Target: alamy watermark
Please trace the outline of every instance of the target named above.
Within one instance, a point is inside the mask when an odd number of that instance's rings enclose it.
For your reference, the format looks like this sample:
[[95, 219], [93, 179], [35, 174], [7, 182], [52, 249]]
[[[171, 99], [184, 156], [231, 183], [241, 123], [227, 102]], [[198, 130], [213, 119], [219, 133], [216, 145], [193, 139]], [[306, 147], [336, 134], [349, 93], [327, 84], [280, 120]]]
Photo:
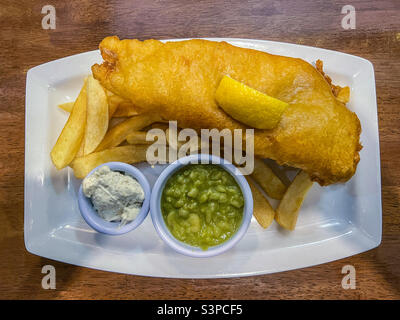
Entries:
[[46, 15], [42, 18], [42, 28], [46, 30], [47, 29], [56, 29], [56, 10], [54, 6], [50, 5], [46, 5], [42, 7], [41, 13]]
[[41, 286], [42, 284], [42, 288], [46, 290], [51, 289], [56, 289], [56, 271], [54, 266], [50, 265], [45, 265], [44, 267], [43, 265], [41, 272], [42, 274], [46, 274], [42, 279]]
[[342, 7], [341, 13], [346, 15], [342, 18], [341, 23], [341, 25], [343, 29], [347, 30], [352, 29], [356, 29], [356, 14], [355, 7], [351, 5], [346, 5]]
[[341, 286], [342, 284], [342, 288], [346, 290], [351, 289], [356, 289], [356, 271], [354, 266], [350, 265], [344, 265], [341, 271], [342, 274], [346, 274], [345, 275], [342, 279]]
[[[169, 121], [169, 126], [166, 131], [155, 128], [148, 131], [146, 137], [146, 141], [155, 141], [147, 150], [146, 157], [146, 161], [150, 164], [173, 162], [189, 154], [194, 154], [199, 153], [206, 154], [210, 154], [218, 157], [222, 156], [222, 161], [234, 164], [239, 167], [238, 174], [248, 175], [252, 173], [254, 168], [254, 129], [245, 129], [247, 130], [237, 129], [233, 130], [227, 129], [220, 130], [216, 129], [201, 129], [199, 134], [195, 129], [185, 128], [178, 131], [177, 121]], [[211, 160], [213, 164], [217, 158]]]

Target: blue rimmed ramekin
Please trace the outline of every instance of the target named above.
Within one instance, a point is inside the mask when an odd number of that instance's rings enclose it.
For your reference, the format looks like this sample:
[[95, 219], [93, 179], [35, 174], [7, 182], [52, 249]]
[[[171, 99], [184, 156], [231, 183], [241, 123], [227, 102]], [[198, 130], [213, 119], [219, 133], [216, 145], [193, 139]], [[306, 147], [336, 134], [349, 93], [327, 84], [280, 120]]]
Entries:
[[[181, 158], [169, 165], [159, 176], [153, 188], [150, 204], [150, 210], [153, 223], [156, 230], [159, 235], [165, 243], [177, 252], [192, 257], [210, 257], [221, 254], [232, 248], [236, 244], [240, 241], [245, 234], [250, 224], [253, 212], [253, 200], [250, 188], [246, 179], [234, 165], [227, 161], [219, 157], [207, 154], [196, 154]], [[162, 193], [167, 181], [176, 171], [189, 164], [215, 164], [220, 166], [233, 176], [241, 189], [244, 199], [244, 206], [242, 222], [237, 231], [233, 234], [231, 238], [219, 245], [210, 247], [206, 250], [193, 246], [187, 244], [176, 239], [169, 230], [162, 215], [161, 206], [161, 199]]]
[[90, 226], [95, 230], [101, 233], [111, 235], [120, 235], [131, 231], [138, 227], [144, 220], [149, 212], [151, 193], [151, 189], [147, 179], [140, 170], [133, 166], [122, 162], [109, 162], [101, 165], [92, 170], [88, 175], [89, 176], [103, 166], [108, 166], [111, 170], [124, 172], [126, 174], [136, 179], [143, 189], [144, 191], [144, 201], [140, 211], [136, 218], [123, 226], [120, 226], [120, 222], [110, 222], [105, 220], [98, 215], [92, 204], [91, 200], [84, 195], [82, 185], [80, 187], [78, 194], [78, 202], [80, 211], [82, 216], [89, 226]]

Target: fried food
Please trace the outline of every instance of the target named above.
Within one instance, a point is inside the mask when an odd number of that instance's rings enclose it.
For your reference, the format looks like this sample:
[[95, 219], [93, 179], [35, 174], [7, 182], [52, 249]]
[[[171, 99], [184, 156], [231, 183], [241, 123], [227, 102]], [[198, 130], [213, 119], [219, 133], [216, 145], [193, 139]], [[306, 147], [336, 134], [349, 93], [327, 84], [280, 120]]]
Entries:
[[283, 196], [286, 190], [286, 186], [267, 164], [261, 159], [255, 158], [254, 161], [254, 168], [253, 172], [251, 176], [260, 186], [269, 197], [280, 200]]
[[[136, 131], [131, 133], [127, 136], [126, 141], [130, 144], [135, 144], [133, 145], [139, 144], [143, 144], [147, 145], [152, 144], [155, 142], [156, 138], [156, 136], [151, 135], [151, 134], [144, 131]], [[150, 139], [152, 140], [147, 140], [147, 136]]]
[[160, 117], [156, 115], [144, 114], [132, 117], [120, 123], [109, 130], [100, 144], [95, 151], [100, 151], [117, 146], [125, 140], [129, 134], [142, 129], [147, 126], [155, 122], [160, 120]]
[[149, 126], [149, 129], [160, 129], [164, 131], [168, 129], [169, 128], [169, 124], [168, 123], [160, 122], [156, 122]]
[[[107, 97], [109, 109], [109, 118], [115, 117], [117, 118], [126, 117], [130, 117], [134, 115], [138, 115], [137, 109], [132, 103], [127, 100], [120, 97], [112, 93], [111, 91], [104, 89]], [[67, 102], [62, 104], [58, 105], [59, 108], [65, 111], [71, 113], [74, 103], [75, 102]]]
[[71, 112], [73, 108], [74, 102], [68, 102], [58, 105], [59, 108], [69, 113]]
[[230, 129], [247, 129], [245, 125], [233, 119], [218, 106], [215, 100], [215, 92], [223, 76], [228, 75], [240, 82], [289, 104], [283, 114], [278, 126], [270, 130], [255, 130], [254, 150], [257, 157], [274, 159], [280, 164], [299, 168], [307, 172], [313, 180], [323, 185], [346, 181], [354, 175], [359, 158], [360, 143], [359, 138], [361, 129], [359, 120], [333, 93], [330, 85], [321, 73], [308, 63], [300, 59], [285, 57], [233, 46], [225, 42], [215, 42], [203, 40], [193, 40], [163, 43], [155, 40], [120, 40], [116, 37], [107, 37], [100, 43], [100, 50], [105, 61], [102, 65], [95, 64], [92, 68], [93, 75], [103, 86], [117, 95], [132, 102], [138, 109], [138, 113], [147, 112], [159, 114], [166, 120], [177, 120], [181, 127], [197, 129], [205, 128]]
[[313, 183], [307, 173], [303, 171], [300, 171], [295, 178], [287, 190], [279, 204], [277, 209], [275, 218], [279, 225], [286, 229], [290, 230], [294, 230], [298, 217], [298, 213], [307, 193], [311, 187]]
[[57, 169], [61, 169], [67, 166], [75, 157], [81, 145], [84, 136], [86, 123], [87, 94], [86, 96], [87, 88], [87, 84], [85, 79], [85, 83], [82, 88], [78, 97], [74, 104], [72, 111], [62, 131], [57, 140], [57, 141], [50, 154], [53, 162]]
[[335, 85], [332, 83], [332, 79], [323, 71], [323, 63], [319, 58], [316, 62], [316, 68], [322, 75], [329, 84], [331, 86], [332, 92], [337, 99], [344, 104], [348, 103], [350, 98], [350, 88], [348, 87], [342, 87]]
[[87, 107], [85, 135], [83, 141], [83, 154], [86, 155], [94, 151], [102, 141], [107, 131], [109, 123], [109, 108], [106, 93], [98, 81], [91, 76], [87, 80]]
[[117, 96], [110, 91], [106, 89], [104, 89], [106, 94], [108, 103], [109, 111], [109, 119], [110, 119], [114, 116], [115, 112], [121, 103], [125, 100], [120, 97]]
[[111, 118], [109, 122], [109, 130], [113, 129], [112, 128], [125, 121], [129, 118], [127, 117], [122, 117], [120, 118]]
[[128, 100], [124, 99], [123, 98], [116, 95], [107, 89], [106, 91], [109, 105], [110, 109], [110, 117], [130, 117], [138, 114], [136, 107]]
[[113, 117], [130, 117], [136, 115], [138, 115], [138, 112], [136, 108], [131, 103], [124, 101], [120, 103], [119, 102], [118, 106], [113, 114]]
[[273, 221], [275, 216], [275, 211], [271, 206], [268, 200], [251, 180], [246, 176], [248, 182], [252, 192], [253, 200], [253, 214], [260, 226], [265, 229], [269, 227]]
[[95, 152], [85, 156], [81, 157], [75, 158], [70, 165], [74, 172], [75, 178], [83, 179], [91, 170], [100, 165], [107, 162], [117, 161], [129, 163], [129, 164], [141, 162], [146, 161], [146, 154], [148, 146], [142, 145], [125, 145], [127, 146], [122, 146], [104, 150], [99, 152]]

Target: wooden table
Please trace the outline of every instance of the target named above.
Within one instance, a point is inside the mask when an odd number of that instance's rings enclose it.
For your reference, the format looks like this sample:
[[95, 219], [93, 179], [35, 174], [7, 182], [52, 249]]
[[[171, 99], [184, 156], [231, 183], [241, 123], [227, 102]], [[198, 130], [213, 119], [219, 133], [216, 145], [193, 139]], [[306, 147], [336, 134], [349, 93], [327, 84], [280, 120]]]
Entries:
[[[69, 299], [159, 299], [180, 298], [209, 299], [217, 298], [244, 299], [349, 299], [400, 299], [400, 217], [399, 212], [400, 178], [400, 4], [398, 0], [365, 1], [355, 0], [349, 1], [299, 0], [279, 1], [127, 1], [88, 0], [74, 1], [22, 1], [0, 0], [0, 90], [1, 94], [0, 125], [0, 298]], [[47, 260], [30, 254], [25, 250], [23, 238], [24, 168], [24, 105], [26, 72], [31, 67], [66, 56], [95, 49], [103, 37], [115, 34], [122, 38], [140, 38], [230, 37], [264, 39], [295, 43], [341, 51], [366, 58], [374, 64], [378, 99], [382, 174], [383, 224], [383, 243], [374, 250], [335, 262], [299, 270], [262, 276], [212, 280], [176, 280], [141, 277], [98, 271]], [[57, 272], [57, 290], [44, 290], [41, 286], [41, 267], [47, 264], [55, 265]], [[348, 3], [356, 8], [356, 29], [344, 30], [341, 25], [341, 9]], [[349, 263], [356, 268], [356, 290], [343, 290], [341, 268]], [[56, 30], [43, 30], [41, 9], [48, 3], [56, 8]]]

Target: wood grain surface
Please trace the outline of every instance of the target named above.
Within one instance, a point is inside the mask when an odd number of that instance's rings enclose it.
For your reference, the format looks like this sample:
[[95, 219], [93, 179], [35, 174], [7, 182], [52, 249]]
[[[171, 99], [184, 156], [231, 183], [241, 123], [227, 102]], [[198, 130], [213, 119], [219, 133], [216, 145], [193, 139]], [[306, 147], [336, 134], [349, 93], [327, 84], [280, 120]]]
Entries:
[[[400, 6], [399, 0], [363, 1], [357, 0], [335, 1], [312, 0], [266, 1], [200, 1], [196, 0], [178, 1], [116, 1], [96, 0], [64, 1], [53, 0], [33, 1], [0, 0], [0, 147], [0, 298], [9, 299], [255, 299], [400, 299], [400, 217], [399, 213], [400, 179]], [[383, 213], [383, 243], [374, 250], [338, 261], [314, 267], [263, 276], [210, 280], [175, 280], [132, 276], [88, 269], [44, 259], [27, 253], [23, 241], [24, 167], [24, 112], [26, 72], [31, 67], [66, 56], [95, 49], [103, 37], [115, 34], [122, 38], [157, 39], [195, 37], [231, 37], [273, 40], [315, 46], [349, 53], [366, 58], [374, 63], [379, 112]], [[55, 265], [57, 273], [57, 289], [44, 291], [41, 286], [41, 267], [47, 264]], [[351, 263], [356, 269], [356, 290], [344, 290], [341, 285], [342, 267]], [[49, 3], [56, 8], [56, 30], [43, 30], [41, 8]], [[348, 3], [356, 8], [356, 30], [343, 30], [341, 9]]]

